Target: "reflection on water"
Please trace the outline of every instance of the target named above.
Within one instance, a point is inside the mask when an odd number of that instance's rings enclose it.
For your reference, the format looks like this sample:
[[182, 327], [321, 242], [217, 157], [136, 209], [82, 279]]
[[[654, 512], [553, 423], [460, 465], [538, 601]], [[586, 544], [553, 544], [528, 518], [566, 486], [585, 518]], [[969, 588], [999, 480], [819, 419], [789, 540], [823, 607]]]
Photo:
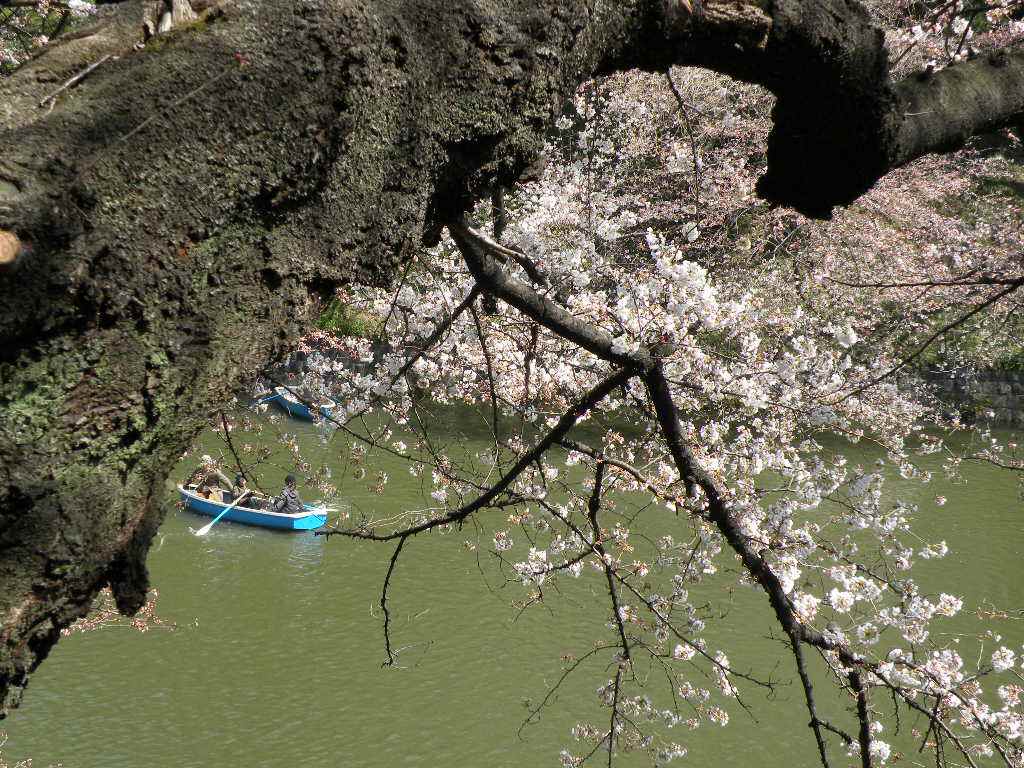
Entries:
[[299, 573], [314, 572], [319, 566], [323, 560], [325, 540], [321, 537], [317, 537], [310, 530], [290, 537], [292, 541], [292, 546], [289, 555], [289, 562]]
[[[509, 605], [523, 596], [485, 561], [483, 575], [463, 544], [474, 532], [418, 537], [407, 543], [390, 588], [394, 644], [400, 653], [397, 668], [383, 669], [379, 591], [393, 546], [270, 531], [221, 521], [203, 538], [192, 534], [209, 519], [174, 509], [160, 530], [149, 562], [153, 583], [161, 591], [156, 612], [178, 629], [141, 634], [123, 626], [63, 639], [33, 679], [23, 706], [2, 725], [11, 734], [3, 756], [10, 761], [33, 756], [35, 768], [60, 761], [67, 767], [293, 766], [497, 766], [554, 765], [574, 723], [595, 716], [594, 688], [608, 676], [607, 657], [597, 657], [564, 683], [556, 705], [516, 737], [530, 700], [535, 703], [558, 677], [562, 654], [582, 655], [603, 632], [604, 612], [592, 608], [604, 595], [593, 579], [570, 582], [549, 606], [519, 615]], [[986, 596], [1001, 607], [1024, 606], [1023, 539], [1015, 477], [977, 465], [967, 486], [893, 484], [922, 505], [917, 522], [926, 536], [937, 531], [958, 549], [948, 560], [922, 563], [922, 578], [958, 585], [967, 609]], [[728, 728], [678, 734], [690, 751], [689, 766], [726, 766], [738, 758], [769, 768], [811, 763], [814, 754], [798, 689], [784, 684], [770, 703], [756, 688], [745, 695], [757, 722], [737, 709]], [[780, 657], [780, 643], [766, 638], [771, 619], [761, 594], [741, 587], [728, 595], [730, 611], [714, 625], [735, 666], [767, 675]], [[394, 479], [386, 498], [351, 480], [343, 492], [350, 507], [382, 513], [418, 503], [419, 485], [401, 465], [383, 467]], [[1006, 644], [1024, 642], [1021, 627], [1005, 627]], [[843, 701], [827, 700], [831, 716], [845, 717]], [[942, 492], [950, 503], [939, 509], [927, 501]], [[707, 599], [718, 601], [724, 594], [706, 585]], [[642, 765], [642, 760], [627, 756], [619, 765]], [[216, 444], [210, 436], [202, 450], [213, 453]], [[281, 477], [260, 478], [271, 488]], [[793, 677], [785, 665], [775, 677]], [[336, 461], [329, 450], [321, 460]]]

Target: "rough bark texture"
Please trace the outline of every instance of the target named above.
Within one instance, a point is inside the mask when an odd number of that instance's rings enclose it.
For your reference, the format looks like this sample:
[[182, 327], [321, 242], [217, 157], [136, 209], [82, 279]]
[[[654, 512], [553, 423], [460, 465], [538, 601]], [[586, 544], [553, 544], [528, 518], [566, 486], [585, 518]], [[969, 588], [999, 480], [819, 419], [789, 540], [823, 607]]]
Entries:
[[894, 164], [902, 164], [930, 152], [956, 149], [974, 134], [1006, 124], [1020, 123], [1024, 116], [1024, 50], [997, 51], [948, 68], [934, 74], [924, 73], [901, 82], [895, 88], [899, 104], [898, 109], [903, 118], [897, 137]]
[[[387, 280], [399, 262], [497, 184], [510, 184], [538, 156], [545, 128], [581, 80], [629, 65], [661, 70], [674, 63], [705, 65], [769, 86], [779, 95], [762, 194], [819, 216], [855, 198], [889, 168], [935, 148], [948, 149], [976, 129], [1020, 117], [1022, 53], [1008, 54], [1001, 65], [962, 65], [969, 89], [947, 73], [895, 86], [888, 81], [880, 34], [853, 0], [705, 0], [694, 18], [678, 0], [326, 0], [193, 2], [194, 21], [175, 3], [130, 1], [106, 10], [94, 29], [46, 51], [0, 87], [0, 427], [0, 711], [16, 701], [29, 673], [104, 584], [111, 583], [122, 611], [136, 610], [146, 591], [145, 553], [161, 517], [167, 472], [210, 414], [247, 371], [257, 369], [302, 329], [319, 303], [339, 282]], [[57, 87], [110, 53], [114, 56], [41, 108]], [[158, 34], [168, 7], [178, 9], [178, 25]], [[949, 114], [962, 105], [955, 130], [946, 128]]]

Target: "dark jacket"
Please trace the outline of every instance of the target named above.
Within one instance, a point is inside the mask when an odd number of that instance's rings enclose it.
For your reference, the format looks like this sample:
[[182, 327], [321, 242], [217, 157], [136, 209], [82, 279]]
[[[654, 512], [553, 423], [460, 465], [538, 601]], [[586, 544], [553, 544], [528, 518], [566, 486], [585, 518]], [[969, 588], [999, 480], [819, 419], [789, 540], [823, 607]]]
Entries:
[[290, 487], [285, 487], [281, 494], [275, 501], [271, 511], [278, 513], [293, 514], [303, 513], [304, 509], [301, 500], [296, 490]]

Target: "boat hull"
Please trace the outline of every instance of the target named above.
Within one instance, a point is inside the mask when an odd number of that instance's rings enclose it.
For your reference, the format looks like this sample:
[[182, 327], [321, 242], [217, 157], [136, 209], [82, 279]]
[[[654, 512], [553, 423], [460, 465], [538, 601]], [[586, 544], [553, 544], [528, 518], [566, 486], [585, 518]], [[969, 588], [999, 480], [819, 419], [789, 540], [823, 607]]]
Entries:
[[[294, 515], [275, 513], [238, 506], [231, 509], [220, 519], [244, 524], [280, 530], [291, 530], [296, 531], [316, 529], [325, 525], [327, 521], [327, 514], [322, 507], [315, 507], [311, 505], [304, 505], [307, 509], [307, 513]], [[231, 503], [224, 503], [204, 498], [184, 487], [178, 486], [181, 498], [187, 508], [199, 514], [211, 517], [219, 515]]]
[[[276, 388], [274, 396], [266, 399], [265, 402], [271, 402], [278, 406], [292, 417], [308, 421], [314, 421], [313, 412], [304, 404], [295, 399], [287, 390], [280, 388]], [[318, 418], [331, 416], [334, 407], [330, 405], [323, 405], [319, 407], [319, 414]]]

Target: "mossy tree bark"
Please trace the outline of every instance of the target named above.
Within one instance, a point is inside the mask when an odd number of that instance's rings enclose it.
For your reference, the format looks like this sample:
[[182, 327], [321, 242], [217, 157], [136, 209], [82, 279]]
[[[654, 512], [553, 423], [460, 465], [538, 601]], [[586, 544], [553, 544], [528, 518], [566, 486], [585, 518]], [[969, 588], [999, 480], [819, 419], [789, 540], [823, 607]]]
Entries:
[[[30, 671], [43, 659], [64, 626], [85, 613], [96, 592], [109, 582], [123, 611], [137, 610], [146, 591], [145, 553], [161, 518], [167, 470], [245, 373], [259, 368], [307, 325], [320, 301], [345, 281], [385, 281], [415, 247], [437, 241], [441, 228], [496, 185], [512, 183], [539, 155], [545, 128], [581, 81], [623, 67], [706, 66], [767, 85], [779, 95], [762, 194], [817, 216], [855, 198], [888, 169], [930, 150], [951, 148], [973, 132], [1019, 118], [1024, 109], [1024, 53], [1007, 53], [902, 84], [890, 84], [881, 37], [858, 4], [847, 0], [555, 0], [306, 0], [299, 2], [192, 1], [190, 14], [182, 0], [128, 1], [105, 8], [95, 26], [44, 52], [0, 86], [0, 471], [0, 711], [15, 703]], [[57, 92], [64, 82], [102, 60], [78, 85]]]

